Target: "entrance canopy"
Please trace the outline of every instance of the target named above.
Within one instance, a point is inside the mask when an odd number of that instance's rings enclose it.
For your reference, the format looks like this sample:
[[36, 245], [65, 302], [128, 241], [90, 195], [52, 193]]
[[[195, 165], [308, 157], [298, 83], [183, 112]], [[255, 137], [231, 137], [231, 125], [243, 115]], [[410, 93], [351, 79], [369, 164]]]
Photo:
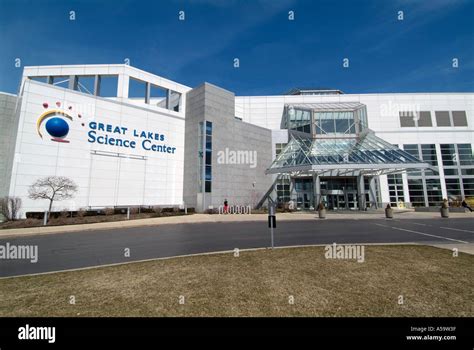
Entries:
[[430, 167], [429, 164], [423, 162], [406, 152], [376, 136], [372, 130], [368, 129], [354, 137], [330, 138], [318, 138], [306, 137], [299, 133], [290, 132], [291, 140], [267, 170], [266, 174], [288, 174], [295, 176], [309, 173], [324, 176], [354, 176], [365, 175], [370, 176], [388, 174], [421, 169]]

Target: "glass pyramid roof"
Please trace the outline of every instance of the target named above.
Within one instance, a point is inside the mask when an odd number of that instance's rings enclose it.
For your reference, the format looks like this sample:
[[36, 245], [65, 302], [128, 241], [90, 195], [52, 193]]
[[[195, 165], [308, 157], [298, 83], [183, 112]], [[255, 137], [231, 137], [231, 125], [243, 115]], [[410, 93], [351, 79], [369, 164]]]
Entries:
[[343, 138], [318, 138], [304, 137], [290, 132], [291, 140], [267, 170], [266, 174], [291, 174], [296, 175], [300, 173], [316, 173], [327, 176], [356, 176], [360, 174], [369, 175], [380, 175], [424, 168], [429, 168], [428, 164], [423, 162], [406, 152], [376, 136], [372, 130], [367, 129], [357, 137]]

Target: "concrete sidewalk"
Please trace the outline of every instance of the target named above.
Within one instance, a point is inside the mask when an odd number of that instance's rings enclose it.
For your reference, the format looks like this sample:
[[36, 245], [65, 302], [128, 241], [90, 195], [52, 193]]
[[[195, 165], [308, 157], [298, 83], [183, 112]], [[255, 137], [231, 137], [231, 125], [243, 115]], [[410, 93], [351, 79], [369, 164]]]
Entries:
[[[268, 217], [267, 214], [233, 215], [229, 214], [225, 215], [213, 214], [194, 214], [193, 215], [164, 217], [110, 222], [55, 226], [44, 226], [27, 228], [9, 229], [0, 229], [0, 238], [7, 237], [44, 234], [98, 230], [111, 230], [121, 228], [127, 228], [164, 225], [173, 224], [192, 224], [222, 222], [237, 222], [260, 221], [267, 221]], [[325, 220], [356, 220], [379, 219], [385, 219], [385, 215], [383, 211], [371, 212], [328, 212]], [[293, 221], [312, 220], [316, 221], [320, 220], [317, 212], [296, 212], [292, 213], [277, 213], [277, 221]], [[439, 213], [431, 212], [394, 211], [394, 219], [436, 219], [440, 218]], [[470, 213], [450, 213], [450, 219], [463, 218], [474, 218], [474, 215]]]
[[434, 247], [450, 250], [452, 253], [454, 248], [458, 249], [458, 252], [466, 253], [467, 254], [474, 255], [474, 245], [473, 243], [470, 243], [466, 244], [441, 244], [431, 245]]

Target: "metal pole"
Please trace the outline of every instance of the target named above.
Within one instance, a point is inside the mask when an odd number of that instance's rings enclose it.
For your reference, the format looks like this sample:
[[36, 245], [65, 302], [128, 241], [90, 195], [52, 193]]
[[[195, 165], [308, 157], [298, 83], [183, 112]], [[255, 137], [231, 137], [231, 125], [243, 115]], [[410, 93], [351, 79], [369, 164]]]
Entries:
[[273, 250], [274, 246], [274, 232], [273, 232], [274, 230], [272, 225], [271, 230], [271, 247]]
[[274, 247], [274, 227], [276, 226], [275, 205], [269, 201], [269, 206], [268, 208], [269, 212], [268, 221], [270, 229], [271, 235], [271, 249], [275, 248]]
[[130, 207], [127, 207], [127, 220], [131, 219], [130, 218]]
[[48, 211], [45, 211], [44, 213], [44, 217], [43, 224], [44, 226], [47, 225], [48, 213]]

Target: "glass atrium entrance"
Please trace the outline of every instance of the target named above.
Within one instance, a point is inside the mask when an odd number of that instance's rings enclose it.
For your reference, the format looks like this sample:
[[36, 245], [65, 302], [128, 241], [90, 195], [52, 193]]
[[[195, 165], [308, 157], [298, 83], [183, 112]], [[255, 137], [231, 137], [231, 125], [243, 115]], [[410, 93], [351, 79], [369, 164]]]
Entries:
[[[357, 177], [322, 177], [320, 180], [320, 201], [330, 210], [359, 210], [357, 184]], [[295, 194], [291, 197], [296, 198], [296, 208], [299, 210], [312, 210], [315, 208], [314, 204], [315, 198], [312, 176], [307, 178], [294, 178], [294, 184]]]
[[275, 184], [263, 197], [260, 204], [268, 198], [274, 202], [272, 191], [276, 186], [276, 202], [286, 202], [290, 199], [298, 210], [315, 210], [321, 202], [330, 210], [365, 210], [369, 208], [380, 208], [381, 204], [378, 188], [378, 180], [379, 176], [429, 168], [429, 164], [424, 162], [407, 152], [376, 136], [374, 132], [368, 128], [366, 105], [355, 102], [322, 103], [285, 105], [281, 127], [288, 130], [288, 142], [267, 170], [265, 174], [276, 174]]

